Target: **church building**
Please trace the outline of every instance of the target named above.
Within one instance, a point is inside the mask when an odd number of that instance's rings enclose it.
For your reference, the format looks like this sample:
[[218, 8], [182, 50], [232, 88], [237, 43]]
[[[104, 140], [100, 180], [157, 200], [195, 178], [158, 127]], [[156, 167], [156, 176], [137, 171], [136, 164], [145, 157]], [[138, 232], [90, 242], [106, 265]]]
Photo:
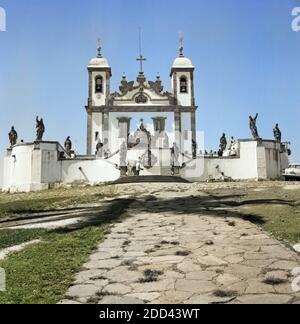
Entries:
[[179, 151], [191, 156], [196, 142], [196, 109], [194, 90], [194, 67], [191, 61], [183, 54], [183, 46], [180, 46], [179, 55], [175, 60], [170, 70], [171, 86], [171, 92], [165, 91], [159, 74], [155, 81], [147, 81], [143, 68], [143, 63], [146, 59], [142, 55], [137, 59], [140, 63], [140, 70], [135, 81], [128, 81], [124, 74], [118, 92], [111, 92], [110, 83], [112, 75], [112, 70], [107, 59], [102, 56], [99, 46], [97, 58], [93, 58], [88, 66], [89, 82], [89, 94], [87, 109], [87, 155], [98, 154], [97, 146], [101, 148], [100, 157], [110, 157], [120, 150], [123, 143], [127, 146], [129, 159], [134, 161], [144, 156], [147, 161], [147, 149], [151, 150], [152, 162], [148, 167], [166, 163], [164, 159], [168, 160], [166, 167], [170, 167], [170, 148], [176, 143]]
[[[170, 68], [170, 91], [165, 91], [159, 74], [154, 81], [147, 80], [143, 66], [145, 59], [141, 52], [138, 59], [140, 67], [136, 80], [129, 81], [124, 73], [117, 91], [111, 89], [112, 68], [107, 59], [103, 57], [100, 45], [97, 50], [97, 55], [88, 63], [88, 99], [85, 111], [87, 122], [87, 155], [77, 155], [71, 149], [71, 142], [69, 138], [67, 146], [46, 138], [42, 127], [41, 133], [35, 141], [13, 143], [7, 150], [2, 169], [3, 179], [0, 185], [3, 191], [14, 192], [44, 190], [59, 184], [66, 184], [82, 182], [92, 184], [118, 181], [126, 179], [133, 180], [142, 176], [146, 180], [154, 177], [158, 181], [208, 181], [281, 179], [283, 170], [289, 165], [288, 147], [279, 140], [266, 140], [258, 137], [233, 141], [229, 144], [223, 137], [221, 155], [212, 151], [208, 153], [197, 142], [196, 112], [195, 91], [197, 87], [194, 83], [195, 68], [191, 60], [185, 56], [182, 41], [178, 54]], [[257, 116], [251, 122], [256, 123]]]

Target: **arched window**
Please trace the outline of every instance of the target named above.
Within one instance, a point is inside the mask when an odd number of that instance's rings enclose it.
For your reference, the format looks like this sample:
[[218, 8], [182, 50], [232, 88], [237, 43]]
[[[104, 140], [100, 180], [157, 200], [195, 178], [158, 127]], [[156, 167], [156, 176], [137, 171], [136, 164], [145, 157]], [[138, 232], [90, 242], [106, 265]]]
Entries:
[[186, 77], [184, 76], [183, 75], [180, 79], [180, 93], [188, 93], [188, 82]]
[[101, 76], [97, 76], [95, 79], [95, 93], [103, 93], [103, 77]]

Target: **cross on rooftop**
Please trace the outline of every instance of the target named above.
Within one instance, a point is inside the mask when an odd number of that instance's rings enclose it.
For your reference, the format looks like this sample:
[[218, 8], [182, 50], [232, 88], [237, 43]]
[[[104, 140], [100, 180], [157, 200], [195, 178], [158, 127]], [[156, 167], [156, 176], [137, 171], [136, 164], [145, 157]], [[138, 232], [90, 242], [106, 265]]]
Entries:
[[141, 27], [139, 30], [139, 50], [140, 54], [138, 59], [137, 57], [137, 61], [141, 62], [140, 63], [140, 74], [142, 75], [144, 74], [143, 67], [143, 62], [147, 61], [146, 60], [142, 54], [142, 38]]

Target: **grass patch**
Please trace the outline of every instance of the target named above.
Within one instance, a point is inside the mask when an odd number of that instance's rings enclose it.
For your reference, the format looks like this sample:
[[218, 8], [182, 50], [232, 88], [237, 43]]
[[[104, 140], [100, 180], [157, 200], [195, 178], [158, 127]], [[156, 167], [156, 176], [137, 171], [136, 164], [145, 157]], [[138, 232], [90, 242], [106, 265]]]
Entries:
[[238, 296], [238, 293], [235, 291], [229, 291], [221, 290], [217, 290], [213, 292], [213, 294], [215, 297], [222, 298], [233, 298]]
[[144, 278], [140, 279], [139, 282], [140, 283], [149, 283], [158, 281], [159, 276], [162, 276], [163, 274], [163, 272], [162, 271], [152, 270], [149, 269], [144, 271]]
[[116, 187], [104, 185], [93, 187], [84, 187], [76, 186], [68, 188], [53, 189], [45, 191], [28, 193], [16, 193], [14, 194], [0, 193], [0, 222], [2, 221], [13, 220], [17, 218], [19, 214], [29, 214], [37, 212], [50, 211], [60, 209], [73, 207], [87, 203], [96, 203], [104, 197], [114, 197], [116, 193]]
[[271, 277], [269, 278], [267, 278], [264, 280], [263, 281], [264, 284], [275, 286], [284, 284], [288, 283], [288, 280], [279, 278], [275, 278]]
[[0, 304], [50, 304], [59, 302], [64, 296], [66, 291], [73, 281], [75, 275], [86, 261], [99, 242], [103, 239], [107, 226], [103, 225], [100, 227], [88, 227], [75, 231], [67, 233], [48, 232], [41, 243], [27, 248], [23, 251], [8, 258], [0, 262], [0, 267], [5, 269], [7, 277], [7, 292], [0, 292]]
[[192, 253], [189, 251], [177, 251], [175, 254], [175, 256], [184, 256], [184, 257], [189, 255]]
[[27, 242], [43, 238], [47, 233], [47, 231], [46, 230], [38, 229], [26, 230], [20, 229], [22, 230], [0, 230], [0, 250]]
[[248, 189], [246, 185], [241, 183], [239, 187], [230, 189], [230, 195], [228, 195], [228, 190], [220, 189], [207, 191], [215, 197], [219, 205], [238, 208], [239, 212], [236, 216], [259, 225], [265, 230], [273, 235], [276, 239], [290, 243], [300, 243], [300, 191], [297, 187], [288, 189], [286, 187], [289, 183], [268, 182], [267, 183], [257, 184], [257, 187], [261, 186], [262, 191], [257, 191], [256, 188]]

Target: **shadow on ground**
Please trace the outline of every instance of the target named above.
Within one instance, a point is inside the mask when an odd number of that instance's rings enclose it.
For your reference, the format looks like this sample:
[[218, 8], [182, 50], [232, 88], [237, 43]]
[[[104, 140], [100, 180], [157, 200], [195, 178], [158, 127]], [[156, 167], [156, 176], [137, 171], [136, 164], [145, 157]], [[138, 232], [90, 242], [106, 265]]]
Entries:
[[153, 196], [150, 196], [145, 199], [143, 203], [139, 204], [140, 207], [136, 209], [136, 213], [144, 211], [151, 211], [151, 213], [166, 213], [170, 212], [178, 215], [178, 214], [202, 216], [221, 217], [229, 217], [242, 219], [248, 221], [257, 225], [261, 225], [265, 224], [263, 217], [259, 215], [248, 213], [242, 213], [236, 208], [240, 207], [258, 205], [270, 205], [295, 206], [295, 202], [278, 199], [254, 199], [242, 200], [245, 195], [226, 195], [220, 196], [208, 195], [206, 196], [201, 196], [179, 197], [168, 199], [164, 199], [160, 200]]
[[21, 216], [14, 220], [0, 223], [0, 228], [6, 228], [28, 224], [32, 225], [65, 220], [75, 218], [81, 218], [80, 222], [55, 230], [55, 232], [64, 233], [81, 229], [85, 227], [102, 225], [116, 222], [120, 222], [129, 215], [127, 212], [130, 207], [130, 214], [149, 213], [153, 214], [154, 218], [156, 214], [163, 213], [171, 213], [175, 215], [191, 215], [195, 216], [228, 217], [242, 219], [258, 225], [265, 224], [264, 218], [260, 215], [243, 213], [238, 210], [238, 207], [258, 205], [271, 205], [294, 206], [296, 202], [278, 199], [251, 199], [243, 200], [244, 195], [208, 195], [202, 196], [191, 196], [177, 197], [166, 199], [162, 199], [152, 195], [127, 199], [117, 199], [103, 202], [100, 206], [90, 207], [70, 208], [41, 212], [36, 216], [34, 214]]

